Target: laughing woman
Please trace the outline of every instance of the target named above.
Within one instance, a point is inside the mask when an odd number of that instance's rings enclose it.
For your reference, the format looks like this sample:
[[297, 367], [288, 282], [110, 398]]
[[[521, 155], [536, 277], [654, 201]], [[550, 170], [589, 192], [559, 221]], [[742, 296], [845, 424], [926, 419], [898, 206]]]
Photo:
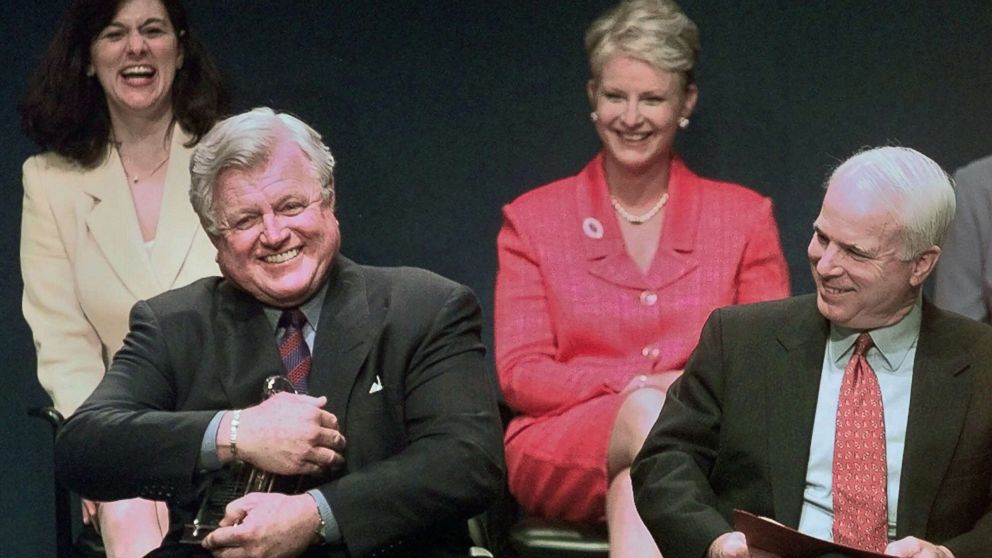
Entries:
[[[217, 272], [215, 253], [188, 201], [190, 148], [228, 108], [228, 93], [218, 71], [189, 30], [184, 7], [178, 0], [73, 0], [31, 82], [21, 108], [24, 131], [46, 152], [26, 160], [23, 169], [24, 193], [20, 255], [24, 286], [23, 312], [31, 329], [37, 353], [38, 377], [59, 411], [68, 416], [92, 392], [128, 330], [128, 313], [135, 302]], [[167, 523], [163, 507], [141, 500], [98, 505], [84, 501], [84, 519], [101, 527], [108, 557], [137, 557], [158, 546]]]
[[636, 0], [621, 3], [596, 20], [585, 34], [592, 78], [587, 85], [593, 123], [603, 149], [579, 174], [533, 190], [506, 206], [498, 243], [499, 259], [495, 315], [496, 365], [506, 401], [518, 414], [508, 426], [505, 440], [510, 490], [529, 514], [578, 521], [607, 521], [613, 556], [648, 556], [658, 551], [634, 509], [629, 468], [663, 404], [668, 386], [678, 377], [710, 312], [720, 306], [786, 297], [789, 292], [788, 276], [770, 200], [741, 186], [697, 177], [672, 150], [676, 134], [688, 127], [698, 94], [693, 72], [698, 52], [698, 29], [672, 0]]

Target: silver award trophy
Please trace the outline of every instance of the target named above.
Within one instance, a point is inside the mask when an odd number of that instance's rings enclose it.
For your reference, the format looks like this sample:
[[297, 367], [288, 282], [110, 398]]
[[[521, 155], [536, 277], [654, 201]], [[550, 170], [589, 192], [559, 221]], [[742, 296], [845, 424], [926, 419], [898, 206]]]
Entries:
[[[226, 506], [234, 500], [252, 492], [276, 492], [288, 494], [296, 494], [302, 491], [303, 476], [283, 476], [264, 471], [241, 461], [235, 461], [219, 472], [210, 480], [193, 523], [185, 525], [180, 542], [199, 545], [208, 534], [219, 527], [220, 520], [224, 517]], [[276, 375], [266, 378], [263, 387], [263, 400], [277, 393], [284, 392], [297, 393], [292, 384], [285, 376]]]

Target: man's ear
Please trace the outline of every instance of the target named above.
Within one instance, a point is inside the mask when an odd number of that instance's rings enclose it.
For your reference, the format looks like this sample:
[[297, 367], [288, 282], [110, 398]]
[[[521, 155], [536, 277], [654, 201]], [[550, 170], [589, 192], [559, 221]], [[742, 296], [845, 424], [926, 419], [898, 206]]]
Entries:
[[913, 263], [913, 269], [910, 278], [910, 284], [914, 287], [919, 287], [934, 270], [939, 260], [941, 253], [941, 247], [934, 245], [916, 257]]

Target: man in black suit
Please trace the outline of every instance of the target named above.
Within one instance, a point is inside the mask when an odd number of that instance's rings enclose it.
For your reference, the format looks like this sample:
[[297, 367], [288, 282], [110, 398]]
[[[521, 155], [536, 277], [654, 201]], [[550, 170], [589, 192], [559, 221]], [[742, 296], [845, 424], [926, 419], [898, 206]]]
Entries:
[[[934, 162], [909, 148], [880, 148], [861, 152], [840, 165], [831, 176], [807, 252], [817, 293], [787, 300], [721, 309], [711, 315], [682, 377], [670, 389], [666, 403], [632, 470], [637, 508], [666, 558], [738, 558], [766, 556], [732, 528], [735, 507], [767, 517], [813, 536], [896, 556], [919, 558], [976, 558], [989, 556], [992, 541], [992, 328], [941, 310], [921, 299], [921, 286], [940, 258], [940, 240], [954, 216], [954, 195], [950, 179]], [[854, 408], [845, 394], [874, 385], [875, 414]], [[865, 474], [846, 470], [853, 458], [846, 451], [852, 438], [865, 449], [853, 459], [875, 459], [880, 470], [864, 466]]]
[[[57, 474], [64, 483], [89, 499], [110, 500], [138, 496], [170, 502], [171, 532], [156, 556], [347, 556], [396, 555], [465, 556], [469, 548], [466, 519], [485, 509], [503, 487], [502, 441], [494, 385], [484, 366], [478, 302], [467, 288], [420, 269], [363, 267], [339, 255], [339, 229], [334, 213], [333, 158], [317, 132], [291, 116], [259, 108], [221, 122], [201, 140], [193, 154], [191, 200], [217, 250], [223, 278], [208, 278], [135, 305], [129, 335], [99, 387], [60, 432], [56, 449]], [[280, 475], [304, 475], [312, 489], [294, 495], [254, 492], [232, 501], [217, 529], [198, 546], [175, 542], [183, 526], [191, 521], [205, 481], [234, 460]], [[280, 393], [260, 402], [264, 379], [286, 372], [301, 393]]]

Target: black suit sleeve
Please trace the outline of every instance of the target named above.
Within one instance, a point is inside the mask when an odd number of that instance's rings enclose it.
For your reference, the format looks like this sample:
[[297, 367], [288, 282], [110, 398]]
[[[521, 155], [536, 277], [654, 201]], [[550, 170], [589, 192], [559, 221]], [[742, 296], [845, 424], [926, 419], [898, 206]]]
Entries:
[[699, 344], [687, 363], [683, 376], [672, 385], [661, 413], [632, 467], [632, 476], [636, 507], [666, 558], [703, 558], [711, 542], [722, 534], [733, 530], [725, 517], [709, 480], [718, 453], [725, 381], [723, 374], [720, 310], [713, 313], [704, 326]]
[[94, 392], [60, 430], [55, 449], [56, 472], [61, 482], [86, 497], [102, 501], [108, 501], [139, 496], [158, 500], [175, 501], [195, 491], [195, 469], [204, 432], [215, 411], [174, 412], [175, 388], [173, 368], [159, 321], [149, 305], [140, 301], [131, 311], [130, 332], [107, 373]]
[[[418, 301], [406, 308], [398, 301], [390, 311], [404, 317], [392, 321], [380, 344], [391, 345], [384, 352], [397, 353], [397, 345], [405, 346], [401, 360], [380, 357], [375, 351], [370, 358], [382, 360], [384, 384], [389, 374], [390, 362], [402, 368], [402, 410], [405, 445], [383, 460], [372, 463], [320, 487], [336, 517], [350, 554], [360, 556], [379, 548], [387, 548], [411, 535], [432, 533], [432, 526], [449, 525], [484, 510], [502, 489], [504, 481], [502, 434], [496, 406], [494, 382], [484, 363], [484, 349], [480, 342], [481, 313], [474, 295], [466, 287], [454, 286], [424, 315], [422, 308], [434, 297], [430, 289], [412, 296]], [[356, 430], [362, 417], [349, 410], [349, 431]], [[351, 434], [348, 445], [357, 442]]]

